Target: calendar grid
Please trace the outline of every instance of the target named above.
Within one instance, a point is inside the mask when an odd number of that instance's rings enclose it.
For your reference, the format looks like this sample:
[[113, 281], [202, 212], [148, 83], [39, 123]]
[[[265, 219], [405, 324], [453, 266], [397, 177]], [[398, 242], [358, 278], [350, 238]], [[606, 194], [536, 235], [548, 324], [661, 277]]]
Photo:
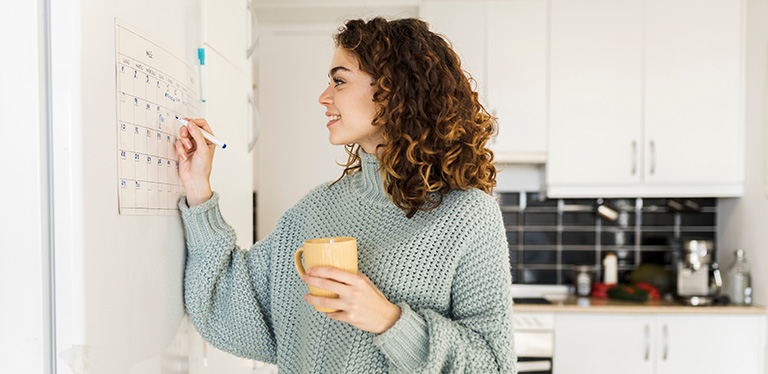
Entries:
[[194, 117], [198, 113], [200, 101], [197, 93], [196, 72], [191, 67], [146, 36], [116, 21], [116, 66], [117, 132], [119, 203], [120, 214], [146, 215], [179, 215], [177, 202], [184, 190], [178, 175], [178, 157], [175, 150], [178, 126], [175, 116]]

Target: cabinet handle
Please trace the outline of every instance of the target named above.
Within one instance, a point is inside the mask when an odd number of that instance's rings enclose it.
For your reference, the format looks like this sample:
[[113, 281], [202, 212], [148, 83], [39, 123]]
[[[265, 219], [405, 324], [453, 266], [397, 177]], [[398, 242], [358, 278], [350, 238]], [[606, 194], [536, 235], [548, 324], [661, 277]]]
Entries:
[[247, 110], [246, 123], [247, 129], [246, 134], [248, 134], [249, 139], [247, 147], [248, 147], [248, 154], [252, 151], [258, 139], [259, 133], [259, 127], [258, 123], [259, 119], [259, 114], [255, 104], [255, 102], [249, 93], [247, 96], [248, 103]]
[[655, 172], [656, 161], [655, 148], [655, 143], [652, 139], [649, 144], [651, 157], [650, 171], [649, 171], [652, 176]]
[[669, 347], [669, 336], [668, 325], [664, 323], [663, 328], [664, 343], [663, 360], [665, 361], [667, 360]]
[[632, 166], [632, 170], [631, 175], [635, 175], [637, 171], [637, 141], [632, 140], [632, 155], [633, 159]]
[[[258, 34], [254, 35], [253, 29], [249, 30], [252, 40], [251, 45], [247, 48], [246, 53], [246, 59], [249, 59], [254, 52], [257, 47]], [[256, 11], [255, 7], [252, 0], [247, 0], [247, 7], [250, 11], [253, 22], [252, 25], [253, 28], [258, 28], [257, 24]]]
[[645, 355], [644, 360], [647, 361], [649, 360], [650, 352], [650, 325], [646, 323], [645, 328]]

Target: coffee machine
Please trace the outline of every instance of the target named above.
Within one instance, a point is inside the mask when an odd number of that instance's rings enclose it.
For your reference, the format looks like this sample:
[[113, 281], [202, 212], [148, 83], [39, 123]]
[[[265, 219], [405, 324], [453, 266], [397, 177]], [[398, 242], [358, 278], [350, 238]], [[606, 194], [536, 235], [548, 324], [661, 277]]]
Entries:
[[711, 305], [718, 296], [722, 284], [722, 280], [718, 265], [713, 260], [714, 241], [708, 240], [684, 240], [681, 244], [679, 253], [675, 262], [676, 283], [675, 294], [676, 299], [686, 305]]

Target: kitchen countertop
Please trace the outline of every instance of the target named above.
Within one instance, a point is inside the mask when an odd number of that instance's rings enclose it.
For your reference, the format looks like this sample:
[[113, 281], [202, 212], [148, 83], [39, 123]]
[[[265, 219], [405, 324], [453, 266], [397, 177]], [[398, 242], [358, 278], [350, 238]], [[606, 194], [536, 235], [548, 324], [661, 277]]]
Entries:
[[659, 300], [641, 303], [637, 302], [602, 299], [569, 295], [564, 298], [553, 299], [547, 298], [553, 304], [514, 304], [514, 312], [534, 312], [539, 313], [543, 312], [566, 313], [642, 313], [689, 314], [727, 314], [766, 315], [766, 306], [686, 306], [671, 300]]

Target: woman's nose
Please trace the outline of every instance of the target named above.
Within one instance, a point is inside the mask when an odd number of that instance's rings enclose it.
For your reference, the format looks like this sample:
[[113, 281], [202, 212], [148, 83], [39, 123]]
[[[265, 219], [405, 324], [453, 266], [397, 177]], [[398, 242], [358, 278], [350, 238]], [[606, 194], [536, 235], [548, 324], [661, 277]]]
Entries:
[[328, 86], [321, 94], [319, 98], [319, 103], [322, 105], [330, 105], [333, 103], [332, 92], [332, 87], [333, 86], [329, 85]]

